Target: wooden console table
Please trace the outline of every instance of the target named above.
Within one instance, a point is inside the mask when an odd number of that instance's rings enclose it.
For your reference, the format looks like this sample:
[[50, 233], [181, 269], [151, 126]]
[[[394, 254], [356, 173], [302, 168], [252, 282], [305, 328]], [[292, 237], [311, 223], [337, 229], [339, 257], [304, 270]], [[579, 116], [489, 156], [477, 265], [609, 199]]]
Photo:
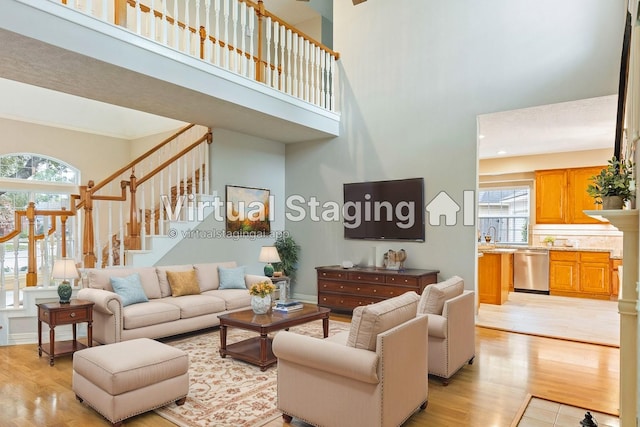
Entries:
[[330, 308], [335, 311], [346, 312], [352, 312], [355, 307], [374, 303], [411, 291], [421, 294], [426, 286], [437, 282], [437, 275], [440, 270], [408, 269], [400, 271], [369, 267], [356, 267], [348, 269], [337, 266], [330, 266], [316, 267], [317, 277], [318, 305]]

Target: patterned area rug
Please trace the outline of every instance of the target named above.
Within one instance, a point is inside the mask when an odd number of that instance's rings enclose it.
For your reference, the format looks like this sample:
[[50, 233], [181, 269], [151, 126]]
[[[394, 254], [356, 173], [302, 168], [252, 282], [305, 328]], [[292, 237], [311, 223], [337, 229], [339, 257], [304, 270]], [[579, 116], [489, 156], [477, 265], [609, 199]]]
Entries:
[[[259, 367], [229, 357], [221, 358], [219, 354], [219, 329], [209, 332], [174, 340], [166, 340], [165, 343], [186, 351], [189, 355], [190, 390], [186, 402], [182, 407], [173, 404], [154, 410], [161, 416], [182, 427], [258, 427], [281, 416], [280, 412], [276, 409], [276, 380], [277, 368], [273, 366], [262, 372]], [[322, 338], [322, 324], [318, 320], [310, 323], [290, 328], [293, 332]], [[232, 343], [255, 336], [255, 333], [229, 327], [227, 335], [227, 342]], [[349, 323], [330, 321], [329, 336], [333, 335], [341, 331], [348, 330]]]

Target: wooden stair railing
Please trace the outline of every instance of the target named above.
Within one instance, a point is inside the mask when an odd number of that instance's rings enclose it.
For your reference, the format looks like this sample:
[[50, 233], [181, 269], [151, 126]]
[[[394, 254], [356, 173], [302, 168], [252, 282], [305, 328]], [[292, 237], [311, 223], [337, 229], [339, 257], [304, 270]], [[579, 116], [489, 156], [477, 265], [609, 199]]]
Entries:
[[[60, 218], [61, 228], [61, 256], [66, 257], [66, 224], [68, 217], [77, 215], [72, 203], [70, 211], [63, 208], [60, 210], [44, 210], [36, 209], [34, 202], [30, 202], [25, 210], [14, 210], [14, 219], [15, 229], [5, 235], [0, 237], [0, 244], [7, 242], [23, 232], [23, 223], [22, 218], [27, 218], [28, 244], [28, 261], [26, 279], [26, 286], [30, 287], [37, 286], [38, 281], [37, 276], [36, 243], [40, 240], [55, 233], [57, 226], [57, 219]], [[35, 233], [36, 216], [43, 216], [51, 218], [51, 227], [39, 234]], [[17, 302], [17, 295], [15, 299]]]
[[[98, 235], [104, 234], [108, 235], [107, 247], [113, 247], [117, 240], [125, 243], [126, 249], [143, 249], [142, 237], [146, 235], [148, 229], [154, 234], [158, 230], [162, 233], [162, 226], [148, 226], [147, 222], [146, 207], [148, 202], [158, 218], [160, 210], [156, 201], [155, 193], [169, 193], [171, 185], [198, 179], [198, 185], [192, 186], [192, 191], [199, 190], [208, 191], [208, 146], [212, 141], [211, 129], [191, 124], [185, 127], [150, 150], [116, 171], [104, 180], [97, 184], [90, 180], [86, 186], [80, 186], [80, 194], [71, 196], [74, 207], [83, 213], [82, 240], [83, 266], [87, 268], [96, 267], [96, 256], [97, 248], [103, 249]], [[124, 214], [123, 204], [129, 201], [128, 214]], [[105, 209], [98, 209], [96, 205], [106, 201]], [[112, 203], [118, 204], [115, 220]], [[100, 212], [107, 215], [107, 219], [97, 218]], [[102, 228], [107, 228], [106, 233], [98, 231]], [[97, 194], [101, 190], [111, 194]], [[124, 245], [120, 250], [120, 254], [124, 254]], [[149, 195], [144, 191], [147, 187]], [[114, 223], [117, 231], [113, 231]], [[106, 253], [112, 253], [110, 248]], [[139, 216], [142, 216], [142, 225]], [[164, 221], [160, 216], [159, 221]], [[116, 258], [110, 255], [110, 259]], [[102, 257], [101, 262], [105, 266]]]

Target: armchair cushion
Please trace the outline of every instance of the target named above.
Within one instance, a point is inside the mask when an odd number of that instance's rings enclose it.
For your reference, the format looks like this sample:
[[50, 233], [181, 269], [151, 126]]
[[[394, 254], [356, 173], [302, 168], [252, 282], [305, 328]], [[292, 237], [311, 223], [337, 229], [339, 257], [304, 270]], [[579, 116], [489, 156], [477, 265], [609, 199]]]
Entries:
[[427, 286], [424, 290], [421, 296], [417, 311], [420, 314], [434, 314], [441, 315], [442, 313], [445, 301], [462, 294], [464, 290], [464, 284], [463, 279], [458, 276], [453, 276], [453, 277], [437, 284]]
[[436, 337], [444, 339], [447, 338], [447, 318], [443, 316], [434, 314], [428, 314], [429, 319], [428, 326], [428, 335], [431, 337]]
[[379, 334], [405, 322], [416, 316], [418, 303], [420, 299], [417, 293], [410, 291], [399, 296], [382, 301], [375, 304], [356, 307], [353, 312], [351, 326], [347, 343], [348, 346], [372, 351], [376, 351], [376, 339]]

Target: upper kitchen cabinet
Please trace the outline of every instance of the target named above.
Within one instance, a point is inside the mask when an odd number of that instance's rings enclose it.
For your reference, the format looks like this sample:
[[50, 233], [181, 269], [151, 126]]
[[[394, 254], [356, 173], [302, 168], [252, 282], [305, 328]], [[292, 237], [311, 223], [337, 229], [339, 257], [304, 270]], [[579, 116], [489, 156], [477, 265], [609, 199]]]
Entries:
[[536, 223], [541, 224], [592, 224], [600, 222], [584, 214], [582, 210], [591, 210], [600, 209], [600, 205], [596, 205], [591, 197], [587, 194], [586, 189], [590, 181], [590, 177], [599, 173], [602, 167], [592, 167], [564, 169], [542, 170], [536, 171]]

